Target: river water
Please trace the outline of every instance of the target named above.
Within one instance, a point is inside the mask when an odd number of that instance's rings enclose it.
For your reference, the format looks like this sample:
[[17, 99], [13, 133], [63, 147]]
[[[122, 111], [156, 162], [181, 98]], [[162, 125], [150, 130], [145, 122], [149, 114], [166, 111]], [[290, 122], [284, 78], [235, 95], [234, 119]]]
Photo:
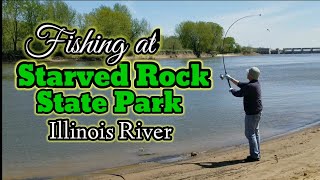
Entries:
[[[203, 151], [247, 142], [244, 136], [244, 115], [241, 98], [233, 97], [228, 91], [228, 86], [226, 82], [219, 79], [219, 74], [224, 72], [221, 58], [204, 59], [204, 65], [213, 68], [214, 89], [207, 91], [191, 91], [177, 90], [175, 94], [184, 94], [185, 115], [181, 116], [138, 116], [131, 113], [127, 116], [112, 116], [110, 112], [105, 116], [71, 116], [71, 118], [77, 119], [80, 124], [95, 124], [102, 118], [112, 124], [118, 118], [142, 119], [147, 124], [170, 124], [176, 127], [174, 142], [170, 143], [50, 143], [46, 141], [47, 132], [46, 118], [55, 118], [55, 115], [45, 116], [34, 116], [34, 91], [16, 91], [14, 84], [14, 64], [3, 64], [2, 70], [3, 90], [2, 114], [3, 170], [5, 178], [13, 177], [18, 178], [47, 177], [77, 174], [95, 170], [140, 162], [165, 159], [167, 157], [177, 158], [181, 154], [188, 153], [192, 151]], [[312, 55], [277, 55], [230, 57], [225, 57], [228, 73], [242, 81], [246, 81], [246, 69], [252, 66], [258, 66], [261, 71], [262, 98], [264, 107], [260, 128], [261, 128], [262, 140], [277, 135], [289, 132], [294, 130], [320, 121], [320, 54]], [[164, 60], [159, 61], [162, 67], [177, 67], [186, 66], [188, 60], [180, 59]], [[101, 62], [93, 62], [77, 62], [76, 67], [89, 66], [101, 66]], [[105, 94], [111, 100], [111, 90], [102, 91], [92, 88], [92, 94]], [[48, 65], [62, 67], [75, 66], [70, 62], [49, 63]], [[160, 94], [160, 90], [136, 91], [145, 94]], [[78, 94], [80, 91], [66, 91], [66, 93]]]

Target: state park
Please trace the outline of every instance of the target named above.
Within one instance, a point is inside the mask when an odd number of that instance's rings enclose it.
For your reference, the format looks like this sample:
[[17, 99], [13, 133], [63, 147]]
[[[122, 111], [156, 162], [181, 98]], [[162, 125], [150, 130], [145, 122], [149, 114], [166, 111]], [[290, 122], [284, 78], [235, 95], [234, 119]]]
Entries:
[[36, 62], [24, 61], [20, 61], [16, 66], [15, 76], [16, 74], [16, 87], [19, 89], [31, 89], [35, 87], [40, 88], [91, 88], [93, 84], [95, 87], [104, 89], [109, 88], [132, 88], [131, 75], [134, 73], [134, 88], [166, 88], [170, 87], [189, 88], [212, 88], [213, 83], [212, 78], [212, 72], [211, 68], [204, 67], [203, 69], [201, 61], [189, 61], [189, 62], [186, 68], [179, 68], [175, 69], [169, 68], [161, 68], [157, 62], [153, 61], [137, 61], [133, 62], [133, 66], [134, 72], [130, 72], [132, 68], [130, 61], [123, 61], [115, 68], [111, 70], [104, 67], [96, 68], [88, 68], [84, 69], [74, 68], [69, 69], [49, 68], [44, 64], [36, 64]]
[[[103, 95], [92, 96], [90, 92], [79, 93], [81, 95], [65, 95], [64, 92], [54, 92], [54, 88], [91, 88], [93, 84], [97, 89], [104, 89], [113, 88], [114, 105], [112, 109], [114, 114], [128, 114], [128, 108], [132, 106], [135, 113], [140, 114], [183, 114], [183, 97], [174, 95], [174, 87], [185, 89], [211, 89], [213, 84], [211, 75], [212, 75], [211, 69], [203, 67], [201, 61], [189, 61], [187, 67], [174, 69], [170, 68], [162, 68], [155, 62], [138, 61], [134, 62], [132, 66], [130, 62], [124, 61], [115, 68], [111, 70], [105, 68], [91, 69], [69, 69], [47, 68], [45, 64], [38, 64], [28, 61], [22, 61], [16, 65], [16, 88], [24, 90], [35, 88], [40, 88], [35, 93], [35, 112], [38, 114], [49, 114], [53, 113], [60, 114], [102, 114], [107, 113], [110, 109], [108, 99]], [[136, 94], [135, 89], [144, 89], [147, 88], [163, 88], [161, 95], [148, 96]], [[134, 84], [132, 88], [131, 76], [134, 72]], [[131, 69], [134, 69], [132, 73]]]

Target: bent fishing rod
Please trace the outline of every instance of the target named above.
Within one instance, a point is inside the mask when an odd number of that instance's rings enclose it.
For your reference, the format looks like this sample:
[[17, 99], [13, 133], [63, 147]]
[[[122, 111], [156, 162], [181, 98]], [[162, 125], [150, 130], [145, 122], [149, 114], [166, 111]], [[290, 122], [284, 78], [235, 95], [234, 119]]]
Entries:
[[[224, 48], [225, 40], [229, 31], [233, 25], [237, 23], [239, 21], [243, 19], [249, 18], [250, 17], [261, 16], [261, 14], [256, 14], [258, 15], [250, 15], [242, 17], [238, 19], [230, 25], [225, 34], [223, 39], [222, 46], [221, 51], [222, 49], [222, 57], [223, 63], [225, 75], [224, 75], [222, 74], [220, 74], [220, 77], [223, 81], [224, 77], [227, 73], [227, 72], [224, 59]], [[231, 87], [231, 85], [229, 79], [227, 79], [227, 80], [229, 87], [230, 89]]]

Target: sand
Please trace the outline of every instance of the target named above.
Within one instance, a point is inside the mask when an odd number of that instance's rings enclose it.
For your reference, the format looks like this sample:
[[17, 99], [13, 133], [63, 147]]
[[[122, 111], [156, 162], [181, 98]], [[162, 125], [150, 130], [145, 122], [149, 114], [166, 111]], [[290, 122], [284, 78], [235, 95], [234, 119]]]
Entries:
[[202, 153], [183, 161], [166, 164], [154, 163], [149, 163], [137, 164], [110, 169], [107, 169], [85, 174], [80, 176], [65, 177], [57, 179], [91, 179], [95, 180], [106, 179], [124, 179], [128, 180], [133, 179], [215, 179], [223, 180], [236, 179], [244, 180], [251, 179], [281, 180], [286, 179], [297, 179], [320, 180], [320, 124], [316, 126], [263, 142], [261, 146], [262, 159], [258, 162], [243, 163], [243, 159], [248, 155], [248, 147], [245, 145], [234, 147], [224, 151], [214, 151]]

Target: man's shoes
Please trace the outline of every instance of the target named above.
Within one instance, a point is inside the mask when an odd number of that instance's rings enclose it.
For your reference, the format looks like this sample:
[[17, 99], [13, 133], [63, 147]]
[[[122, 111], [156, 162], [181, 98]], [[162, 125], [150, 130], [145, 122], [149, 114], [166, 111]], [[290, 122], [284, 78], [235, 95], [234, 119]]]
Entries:
[[254, 158], [250, 156], [249, 156], [243, 161], [248, 162], [253, 162], [260, 161], [260, 158]]

